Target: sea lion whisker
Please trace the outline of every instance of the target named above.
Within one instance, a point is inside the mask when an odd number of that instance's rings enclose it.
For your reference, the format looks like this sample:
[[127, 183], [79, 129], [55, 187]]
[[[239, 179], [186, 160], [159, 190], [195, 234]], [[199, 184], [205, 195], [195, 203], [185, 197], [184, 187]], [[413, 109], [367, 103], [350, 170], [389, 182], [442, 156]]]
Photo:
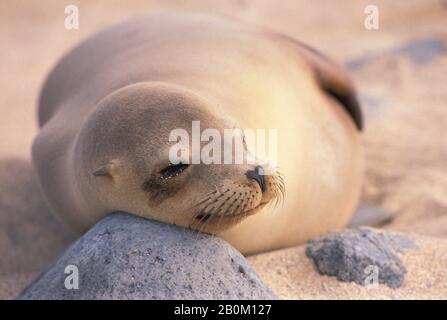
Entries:
[[[209, 219], [212, 219], [212, 214], [207, 212], [206, 211], [211, 204], [210, 204], [206, 206], [201, 210], [200, 210], [198, 214], [196, 215], [193, 223], [196, 225], [197, 225], [196, 232], [197, 230], [197, 234], [196, 241], [198, 238], [198, 234], [202, 232], [205, 228], [205, 226]], [[199, 214], [203, 214], [203, 217], [198, 220], [198, 222], [196, 218], [201, 215]], [[203, 219], [205, 219], [205, 223], [203, 223]]]
[[279, 192], [275, 187], [274, 191], [275, 197], [274, 207], [276, 208], [279, 202], [279, 196], [280, 198], [279, 193]]
[[224, 218], [224, 217], [229, 215], [228, 213], [232, 206], [233, 206], [234, 202], [234, 196], [238, 193], [234, 191], [232, 195], [228, 198], [227, 197], [226, 202], [232, 201], [231, 202], [227, 209], [226, 208], [226, 213], [218, 215], [219, 219], [217, 223], [219, 227], [220, 226], [221, 226], [222, 221]]
[[204, 197], [196, 203], [190, 207], [185, 210], [189, 210], [192, 209], [196, 207], [213, 198], [212, 195], [218, 191], [213, 191], [209, 193]]
[[216, 208], [215, 215], [219, 215], [221, 211], [227, 202], [229, 200], [227, 199], [223, 201], [222, 202], [219, 206], [219, 207]]

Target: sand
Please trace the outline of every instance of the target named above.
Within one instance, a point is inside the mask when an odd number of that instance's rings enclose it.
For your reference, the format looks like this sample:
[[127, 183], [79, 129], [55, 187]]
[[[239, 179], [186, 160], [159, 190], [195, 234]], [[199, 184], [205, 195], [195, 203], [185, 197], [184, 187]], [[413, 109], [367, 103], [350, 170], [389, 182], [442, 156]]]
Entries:
[[322, 276], [317, 272], [311, 260], [306, 257], [304, 245], [251, 257], [249, 260], [266, 284], [270, 286], [279, 297], [285, 299], [393, 299], [445, 299], [447, 295], [447, 240], [440, 240], [436, 238], [414, 236], [416, 247], [402, 255], [401, 259], [407, 271], [402, 286], [396, 289], [392, 289], [382, 283], [376, 287], [367, 287], [350, 282], [340, 282], [335, 277]]
[[[375, 1], [380, 10], [380, 30], [373, 31], [363, 28], [364, 8], [370, 1], [357, 0], [325, 1], [260, 1], [155, 1], [151, 0], [131, 1], [75, 1], [80, 10], [80, 30], [64, 29], [64, 2], [49, 0], [42, 3], [30, 1], [0, 2], [0, 34], [2, 39], [0, 51], [0, 84], [2, 91], [0, 98], [0, 254], [0, 298], [12, 298], [53, 259], [72, 238], [51, 216], [35, 182], [30, 165], [30, 145], [37, 130], [36, 117], [36, 102], [44, 77], [60, 56], [88, 35], [110, 24], [135, 15], [169, 9], [191, 10], [231, 15], [249, 22], [270, 27], [306, 42], [349, 67], [359, 88], [361, 98], [367, 114], [367, 125], [364, 135], [367, 163], [363, 201], [390, 210], [395, 216], [394, 221], [383, 228], [447, 239], [447, 86], [445, 76], [447, 69], [447, 54], [442, 48], [447, 45], [447, 6], [442, 1], [426, 0]], [[289, 258], [289, 251], [284, 251], [282, 270], [288, 270], [288, 264], [294, 264], [290, 274], [268, 276], [270, 269], [270, 253], [265, 256], [265, 262], [255, 263], [258, 270], [281, 296], [298, 298], [379, 297], [390, 298], [389, 293], [377, 295], [357, 290], [350, 284], [342, 288], [332, 279], [326, 282], [315, 279], [315, 287], [309, 279], [306, 286], [286, 286], [310, 268], [306, 259], [302, 257], [302, 247], [291, 249], [290, 256], [296, 251], [296, 258]], [[436, 254], [447, 252], [444, 241], [427, 241], [418, 263], [422, 269], [424, 259], [437, 260]], [[440, 287], [434, 282], [433, 290], [429, 289], [426, 297], [439, 297]], [[405, 47], [409, 43], [416, 43], [416, 55], [412, 50]], [[419, 60], [417, 48], [428, 56]], [[434, 268], [438, 272], [440, 279], [445, 280], [443, 270]], [[417, 291], [413, 297], [424, 297], [424, 292]], [[417, 262], [409, 262], [412, 269], [417, 270]]]
[[[445, 75], [447, 70], [447, 37], [438, 37], [446, 45], [446, 50], [425, 64], [416, 64], [405, 56], [395, 55], [386, 56], [353, 73], [362, 93], [370, 99], [375, 99], [378, 106], [385, 109], [379, 116], [371, 121], [364, 135], [367, 157], [366, 183], [364, 189], [364, 200], [370, 203], [387, 209], [396, 214], [395, 220], [384, 228], [434, 236], [447, 237], [447, 85]], [[382, 71], [379, 76], [375, 75], [378, 70]]]

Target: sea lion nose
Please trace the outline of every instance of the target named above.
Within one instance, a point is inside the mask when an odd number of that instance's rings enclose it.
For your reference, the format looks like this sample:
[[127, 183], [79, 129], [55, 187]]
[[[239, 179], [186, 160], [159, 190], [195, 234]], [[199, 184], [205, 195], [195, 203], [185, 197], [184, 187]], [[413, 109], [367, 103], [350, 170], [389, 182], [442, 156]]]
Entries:
[[252, 179], [256, 181], [259, 185], [261, 189], [262, 193], [263, 191], [264, 193], [265, 189], [264, 170], [262, 166], [258, 166], [253, 170], [249, 170], [246, 172], [246, 176], [250, 179]]

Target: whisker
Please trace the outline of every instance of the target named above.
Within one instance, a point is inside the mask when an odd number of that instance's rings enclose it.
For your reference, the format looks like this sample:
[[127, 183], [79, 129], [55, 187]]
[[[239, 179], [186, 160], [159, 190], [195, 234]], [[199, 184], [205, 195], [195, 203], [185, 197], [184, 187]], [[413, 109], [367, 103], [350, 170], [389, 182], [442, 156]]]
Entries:
[[216, 215], [218, 216], [220, 212], [228, 200], [229, 199], [224, 199], [226, 200], [222, 201], [221, 205], [217, 208], [216, 208], [217, 210], [215, 212]]
[[237, 193], [238, 192], [233, 192], [233, 194], [225, 202], [232, 201], [228, 208], [226, 213], [224, 214], [219, 215], [218, 227], [220, 227], [225, 216], [227, 216], [232, 215], [233, 211], [232, 210], [230, 214], [230, 211], [235, 202], [234, 197]]
[[[274, 207], [276, 208], [279, 202], [280, 196], [278, 191], [275, 187], [274, 194], [275, 192], [275, 202]], [[275, 185], [276, 187], [276, 184]]]
[[185, 210], [189, 210], [194, 208], [212, 199], [213, 199], [212, 194], [216, 193], [216, 191], [213, 191], [193, 205]]
[[[199, 213], [194, 216], [195, 220], [200, 214], [203, 214], [203, 217], [199, 220], [197, 221], [196, 219], [194, 222], [197, 227], [195, 228], [197, 232], [197, 236], [196, 239], [198, 239], [198, 235], [203, 232], [204, 228], [203, 220], [208, 214], [206, 210], [208, 209], [210, 205], [216, 203], [214, 202], [212, 203], [207, 205], [199, 211]], [[205, 222], [206, 223], [212, 216], [209, 216]]]

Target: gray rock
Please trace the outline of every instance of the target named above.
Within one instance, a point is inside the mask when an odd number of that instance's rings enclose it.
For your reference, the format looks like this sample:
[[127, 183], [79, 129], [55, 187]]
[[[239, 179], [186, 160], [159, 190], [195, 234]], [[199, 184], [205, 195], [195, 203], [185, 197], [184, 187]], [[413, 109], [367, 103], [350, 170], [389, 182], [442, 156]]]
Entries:
[[[242, 255], [222, 239], [122, 213], [115, 213], [102, 220], [69, 248], [44, 274], [22, 293], [19, 299], [275, 299], [273, 292], [265, 286]], [[69, 265], [75, 265], [79, 271], [79, 289], [65, 289], [64, 280], [73, 273], [65, 274], [64, 270]]]
[[309, 241], [306, 250], [307, 256], [311, 258], [320, 274], [338, 277], [338, 280], [347, 282], [352, 281], [361, 285], [365, 284], [366, 277], [371, 274], [372, 268], [367, 266], [373, 266], [377, 267], [379, 282], [387, 285], [392, 288], [397, 288], [403, 283], [406, 269], [398, 255], [415, 246], [412, 239], [403, 235], [389, 233], [379, 232], [371, 228], [359, 227], [360, 228], [347, 229], [329, 234]]

